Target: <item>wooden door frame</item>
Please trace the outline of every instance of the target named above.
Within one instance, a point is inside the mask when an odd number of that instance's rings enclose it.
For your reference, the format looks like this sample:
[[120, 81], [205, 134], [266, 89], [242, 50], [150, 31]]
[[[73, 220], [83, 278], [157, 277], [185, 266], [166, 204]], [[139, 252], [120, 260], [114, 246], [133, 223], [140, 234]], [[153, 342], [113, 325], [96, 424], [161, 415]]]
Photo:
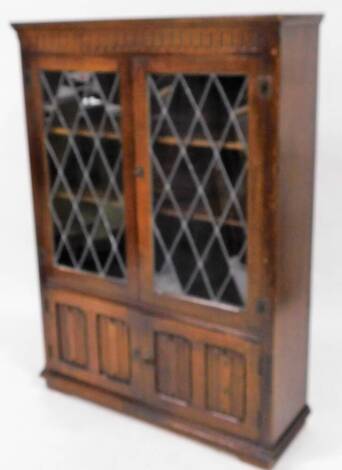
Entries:
[[[81, 57], [58, 55], [27, 55], [23, 56], [26, 106], [34, 205], [41, 280], [43, 286], [70, 288], [82, 292], [109, 299], [116, 299], [122, 301], [136, 299], [138, 290], [138, 275], [137, 236], [135, 209], [135, 190], [133, 176], [134, 159], [133, 152], [133, 140], [131, 90], [131, 77], [128, 60], [122, 57]], [[118, 72], [120, 76], [120, 97], [123, 110], [122, 117], [123, 177], [125, 204], [125, 223], [127, 280], [112, 280], [101, 278], [95, 274], [75, 271], [71, 268], [53, 265], [53, 242], [52, 221], [48, 205], [49, 195], [49, 172], [43, 138], [43, 109], [41, 87], [38, 73], [42, 70], [73, 70], [107, 72]]]
[[[268, 150], [267, 144], [268, 136], [264, 129], [270, 124], [272, 100], [263, 98], [260, 92], [260, 77], [271, 74], [271, 65], [268, 59], [263, 56], [242, 56], [206, 57], [188, 57], [170, 56], [166, 58], [162, 56], [138, 56], [133, 59], [133, 76], [134, 121], [136, 166], [142, 169], [143, 177], [137, 179], [136, 187], [140, 270], [140, 298], [143, 303], [168, 311], [173, 311], [218, 324], [255, 331], [261, 328], [262, 322], [256, 307], [259, 301], [269, 296], [270, 261], [269, 252], [270, 248], [269, 241], [272, 230], [271, 220], [267, 220], [267, 209], [269, 193], [265, 189], [269, 184], [271, 174], [267, 164]], [[248, 243], [248, 299], [246, 307], [241, 310], [227, 305], [196, 299], [177, 298], [167, 294], [159, 295], [153, 292], [153, 242], [152, 238], [151, 195], [152, 185], [149, 153], [148, 92], [146, 84], [147, 73], [214, 73], [246, 74], [249, 80], [248, 96], [250, 109], [249, 118], [248, 194], [248, 215], [247, 223], [249, 232]]]

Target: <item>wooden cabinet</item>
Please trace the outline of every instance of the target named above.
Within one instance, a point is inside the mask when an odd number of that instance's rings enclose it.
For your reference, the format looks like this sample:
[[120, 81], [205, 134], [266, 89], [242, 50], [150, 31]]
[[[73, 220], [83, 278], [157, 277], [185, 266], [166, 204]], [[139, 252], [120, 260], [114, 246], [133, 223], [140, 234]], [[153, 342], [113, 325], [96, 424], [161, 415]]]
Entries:
[[306, 384], [315, 121], [317, 50], [319, 16], [271, 16], [175, 20], [110, 21], [15, 25], [21, 42], [47, 362], [44, 374], [50, 387], [89, 399], [224, 448], [262, 466], [271, 466], [302, 425], [307, 415]]

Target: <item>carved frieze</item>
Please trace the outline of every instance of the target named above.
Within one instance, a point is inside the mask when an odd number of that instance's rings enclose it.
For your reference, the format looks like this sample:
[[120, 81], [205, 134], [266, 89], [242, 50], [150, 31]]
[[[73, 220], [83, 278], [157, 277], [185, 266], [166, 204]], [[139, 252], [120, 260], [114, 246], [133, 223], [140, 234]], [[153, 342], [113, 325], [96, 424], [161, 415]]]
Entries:
[[97, 27], [91, 26], [56, 28], [52, 27], [30, 28], [19, 29], [23, 50], [40, 53], [54, 53], [58, 54], [67, 53], [95, 55], [111, 55], [117, 53], [209, 53], [213, 52], [220, 53], [266, 53], [275, 45], [276, 36], [272, 28], [261, 24], [257, 27], [249, 25], [234, 24], [223, 27], [186, 27], [174, 26], [126, 27], [113, 23], [113, 27]]

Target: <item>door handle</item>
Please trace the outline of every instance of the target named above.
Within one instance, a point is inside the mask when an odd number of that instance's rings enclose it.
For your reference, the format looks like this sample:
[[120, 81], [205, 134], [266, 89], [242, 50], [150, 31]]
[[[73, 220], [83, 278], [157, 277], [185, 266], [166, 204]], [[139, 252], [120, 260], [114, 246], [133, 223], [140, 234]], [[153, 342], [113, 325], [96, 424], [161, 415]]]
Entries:
[[155, 364], [155, 358], [152, 356], [149, 355], [141, 358], [142, 362], [143, 362], [147, 365], [154, 366]]
[[141, 356], [140, 351], [139, 349], [134, 349], [133, 352], [133, 359], [136, 360], [140, 360]]
[[133, 359], [142, 362], [147, 365], [154, 366], [155, 364], [155, 358], [151, 355], [142, 356], [141, 351], [138, 349], [134, 349], [133, 352]]

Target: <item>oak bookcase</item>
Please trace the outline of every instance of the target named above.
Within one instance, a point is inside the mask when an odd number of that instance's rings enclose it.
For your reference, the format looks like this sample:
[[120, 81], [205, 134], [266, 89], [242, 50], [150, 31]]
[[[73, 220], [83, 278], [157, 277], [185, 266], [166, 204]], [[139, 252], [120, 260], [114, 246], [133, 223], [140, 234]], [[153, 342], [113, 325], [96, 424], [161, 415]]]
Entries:
[[15, 24], [21, 44], [46, 349], [45, 379], [50, 387], [86, 398], [223, 448], [264, 467], [271, 466], [307, 418], [306, 390], [315, 125], [318, 25], [322, 17], [305, 15], [187, 19]]

